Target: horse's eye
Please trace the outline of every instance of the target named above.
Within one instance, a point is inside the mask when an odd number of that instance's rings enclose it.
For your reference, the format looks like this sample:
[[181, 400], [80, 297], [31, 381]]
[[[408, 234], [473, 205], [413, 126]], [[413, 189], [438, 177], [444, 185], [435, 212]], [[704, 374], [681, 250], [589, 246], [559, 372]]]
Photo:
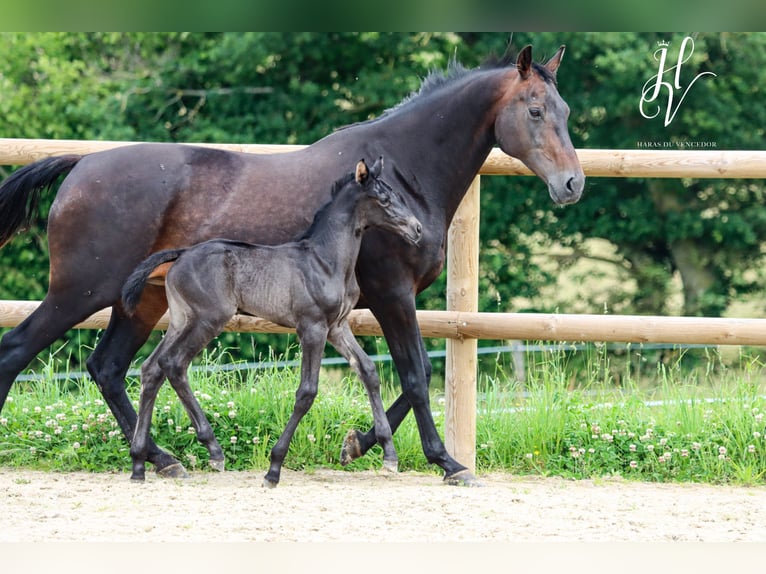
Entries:
[[541, 108], [533, 107], [534, 108], [529, 108], [529, 114], [531, 118], [537, 120], [542, 119], [543, 115], [542, 109]]
[[380, 205], [383, 206], [388, 206], [391, 202], [389, 194], [385, 193], [387, 194], [383, 194], [379, 195], [378, 200]]

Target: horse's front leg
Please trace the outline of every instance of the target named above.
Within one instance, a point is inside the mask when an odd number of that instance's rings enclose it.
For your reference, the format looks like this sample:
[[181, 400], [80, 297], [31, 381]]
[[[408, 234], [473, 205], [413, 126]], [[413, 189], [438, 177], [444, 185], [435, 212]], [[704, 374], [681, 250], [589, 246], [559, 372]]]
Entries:
[[[398, 458], [392, 438], [392, 431], [383, 404], [380, 392], [381, 384], [374, 364], [358, 343], [350, 329], [348, 323], [344, 321], [343, 324], [331, 329], [328, 338], [331, 343], [353, 368], [364, 384], [373, 413], [375, 437], [383, 449], [383, 469], [392, 472], [398, 472]], [[341, 464], [348, 464], [352, 459], [346, 451], [342, 449], [341, 456]], [[357, 431], [349, 431], [353, 433]]]
[[301, 378], [299, 386], [296, 392], [296, 398], [293, 411], [283, 431], [271, 451], [270, 466], [268, 471], [263, 480], [263, 487], [274, 488], [279, 483], [282, 464], [289, 448], [290, 443], [300, 421], [310, 408], [313, 403], [318, 391], [318, 382], [322, 356], [327, 338], [327, 328], [323, 325], [314, 325], [304, 328], [299, 327], [296, 329], [302, 350], [301, 371]]
[[[425, 365], [429, 364], [417, 322], [414, 295], [395, 297], [389, 295], [379, 300], [371, 298], [368, 291], [367, 301], [380, 324], [401, 381], [402, 396], [397, 399], [388, 412], [390, 427], [396, 430], [411, 406], [415, 417], [424, 454], [429, 462], [437, 465], [443, 469], [445, 482], [449, 484], [474, 485], [479, 484], [475, 476], [463, 465], [450, 456], [438, 432], [431, 412], [429, 394], [430, 370]], [[375, 432], [369, 430], [366, 434], [357, 433], [358, 451], [361, 456], [371, 445], [370, 434]], [[351, 444], [350, 449], [356, 446]]]

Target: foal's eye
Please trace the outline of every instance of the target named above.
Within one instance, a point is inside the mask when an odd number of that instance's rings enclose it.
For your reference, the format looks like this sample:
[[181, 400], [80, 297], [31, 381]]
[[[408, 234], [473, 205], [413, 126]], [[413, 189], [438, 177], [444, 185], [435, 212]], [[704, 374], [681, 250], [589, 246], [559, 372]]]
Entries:
[[378, 201], [379, 199], [379, 204], [383, 206], [387, 206], [391, 203], [390, 197], [388, 194], [384, 194], [379, 196]]
[[534, 108], [529, 108], [529, 114], [531, 118], [537, 120], [542, 119], [543, 115], [542, 109], [537, 107], [532, 107]]

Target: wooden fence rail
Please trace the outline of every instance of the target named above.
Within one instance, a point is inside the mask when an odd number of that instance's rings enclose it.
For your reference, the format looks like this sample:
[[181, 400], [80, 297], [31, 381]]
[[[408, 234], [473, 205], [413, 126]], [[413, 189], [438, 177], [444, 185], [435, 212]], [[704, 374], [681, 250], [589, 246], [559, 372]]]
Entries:
[[[766, 319], [684, 317], [622, 315], [521, 313], [472, 312], [451, 311], [422, 311], [416, 312], [423, 337], [449, 340], [508, 339], [579, 342], [607, 342], [766, 346]], [[225, 326], [224, 331], [248, 333], [293, 333], [293, 330], [260, 318], [236, 314]], [[0, 301], [0, 328], [17, 326], [39, 305], [39, 301]], [[352, 311], [349, 320], [355, 334], [365, 336], [382, 336], [382, 330], [370, 311], [357, 309]], [[103, 309], [77, 325], [74, 329], [105, 329], [111, 314], [110, 309]], [[162, 331], [168, 327], [168, 317], [166, 313], [155, 326]]]
[[[424, 337], [447, 338], [448, 348], [445, 381], [445, 442], [450, 453], [473, 470], [475, 464], [476, 339], [510, 339], [679, 343], [766, 346], [766, 319], [738, 319], [629, 316], [491, 313], [476, 313], [478, 296], [479, 181], [477, 177], [456, 214], [448, 238], [448, 311], [418, 311], [418, 320]], [[766, 151], [672, 150], [611, 150], [588, 149], [576, 151], [587, 177], [694, 178], [766, 178]], [[18, 139], [0, 138], [0, 165], [23, 165], [51, 155], [89, 153], [131, 144], [136, 142]], [[480, 175], [532, 175], [521, 162], [494, 149], [480, 171]], [[0, 327], [16, 326], [40, 303], [32, 301], [0, 301]], [[227, 330], [242, 332], [286, 332], [290, 330], [258, 318], [236, 315], [227, 326]], [[245, 144], [200, 144], [205, 146], [249, 153], [279, 153], [299, 149], [304, 146]], [[369, 311], [355, 310], [349, 322], [357, 335], [381, 335], [379, 327]], [[109, 321], [109, 310], [103, 310], [76, 327], [104, 329]], [[158, 330], [167, 328], [165, 316], [157, 326]]]

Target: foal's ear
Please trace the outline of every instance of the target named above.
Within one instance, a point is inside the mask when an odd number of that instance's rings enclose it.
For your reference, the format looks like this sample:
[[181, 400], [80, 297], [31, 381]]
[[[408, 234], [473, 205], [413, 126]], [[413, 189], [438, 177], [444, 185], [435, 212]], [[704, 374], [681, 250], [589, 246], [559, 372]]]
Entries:
[[517, 58], [516, 66], [521, 78], [525, 80], [528, 76], [532, 65], [532, 45], [527, 45], [522, 49]]
[[553, 57], [544, 65], [549, 71], [555, 75], [560, 64], [565, 51], [565, 45], [562, 45]]
[[371, 168], [370, 167], [370, 172], [375, 178], [379, 178], [382, 171], [384, 162], [383, 160], [383, 156], [380, 156], [375, 162]]
[[369, 171], [365, 162], [363, 158], [357, 163], [356, 167], [355, 178], [356, 182], [360, 184], [364, 184], [368, 178], [369, 174]]

